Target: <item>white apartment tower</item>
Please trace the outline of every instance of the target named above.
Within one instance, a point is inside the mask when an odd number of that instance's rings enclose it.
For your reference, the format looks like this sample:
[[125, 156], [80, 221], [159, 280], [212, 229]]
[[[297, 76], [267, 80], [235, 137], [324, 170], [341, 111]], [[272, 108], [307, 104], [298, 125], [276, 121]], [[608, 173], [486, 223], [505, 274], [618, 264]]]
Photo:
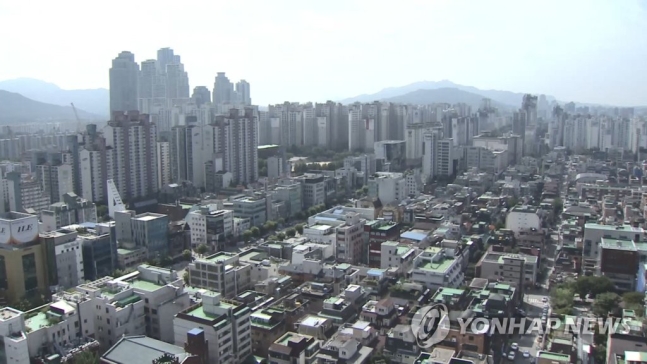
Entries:
[[255, 182], [258, 178], [258, 126], [256, 112], [254, 108], [246, 108], [243, 110], [235, 109], [231, 109], [228, 115], [219, 115], [212, 126], [214, 131], [215, 142], [215, 150], [218, 155], [222, 156], [224, 170], [232, 173], [234, 181], [238, 183], [248, 183]]
[[168, 185], [171, 183], [170, 160], [170, 142], [157, 142], [157, 164], [158, 185], [158, 189], [163, 189], [161, 188]]
[[123, 198], [129, 199], [147, 196], [157, 191], [158, 182], [157, 171], [155, 164], [157, 160], [156, 125], [149, 120], [149, 116], [135, 111], [126, 113], [113, 113], [113, 118], [104, 129], [104, 134], [107, 146], [112, 148], [112, 153], [114, 153], [112, 165], [107, 166], [107, 173], [108, 179], [112, 179]]

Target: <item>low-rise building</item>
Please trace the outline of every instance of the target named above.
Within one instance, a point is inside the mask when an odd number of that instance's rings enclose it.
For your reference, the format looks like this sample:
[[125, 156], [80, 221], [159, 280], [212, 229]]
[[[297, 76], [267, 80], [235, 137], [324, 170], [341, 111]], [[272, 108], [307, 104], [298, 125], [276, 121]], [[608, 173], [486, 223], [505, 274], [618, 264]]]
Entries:
[[287, 332], [275, 341], [269, 348], [268, 359], [271, 363], [282, 364], [305, 363], [312, 363], [316, 362], [316, 356], [319, 351], [321, 346], [321, 342], [313, 337], [308, 335], [299, 334], [294, 332]]
[[239, 293], [252, 288], [251, 273], [251, 266], [240, 261], [238, 254], [225, 252], [220, 252], [215, 254], [202, 258], [196, 260], [188, 265], [188, 269], [190, 285], [196, 287], [204, 288], [221, 293], [224, 298], [231, 298], [237, 296]]
[[437, 247], [428, 247], [419, 255], [414, 260], [411, 280], [416, 283], [419, 283], [430, 289], [434, 289], [442, 287], [458, 287], [462, 284], [464, 277], [463, 271], [461, 269], [462, 261], [454, 257], [454, 249]]
[[243, 362], [252, 353], [251, 336], [250, 309], [245, 305], [238, 302], [223, 299], [219, 293], [207, 291], [202, 294], [202, 302], [177, 314], [173, 322], [175, 341], [175, 345], [184, 345], [187, 332], [197, 327], [203, 329], [209, 348], [209, 363], [216, 364], [235, 364]]

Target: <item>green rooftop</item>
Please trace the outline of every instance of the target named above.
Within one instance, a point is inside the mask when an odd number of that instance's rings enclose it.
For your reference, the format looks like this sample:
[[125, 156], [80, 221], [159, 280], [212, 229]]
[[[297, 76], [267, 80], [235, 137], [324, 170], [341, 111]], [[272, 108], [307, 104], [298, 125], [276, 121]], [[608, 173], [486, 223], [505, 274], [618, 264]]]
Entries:
[[141, 300], [141, 297], [137, 295], [134, 294], [126, 298], [116, 301], [115, 305], [120, 308], [127, 306], [128, 304], [132, 304], [137, 302]]
[[538, 358], [554, 361], [568, 363], [570, 363], [570, 355], [558, 353], [549, 352], [545, 351], [539, 351], [537, 354], [537, 358], [540, 359]]
[[158, 284], [151, 282], [143, 280], [134, 280], [128, 283], [135, 289], [152, 292], [163, 287], [163, 285]]
[[627, 239], [622, 239], [604, 238], [604, 236], [601, 240], [601, 247], [607, 249], [623, 250], [630, 251], [637, 251], [635, 243], [631, 240]]
[[224, 253], [222, 253], [224, 252], [220, 252], [206, 257], [203, 259], [199, 259], [201, 260], [205, 260], [207, 261], [216, 263], [223, 262], [233, 257], [232, 256]]
[[27, 328], [31, 329], [31, 331], [35, 331], [41, 329], [41, 328], [50, 326], [50, 325], [49, 321], [45, 312], [40, 312], [35, 315], [25, 320], [25, 324]]
[[445, 272], [451, 267], [455, 260], [454, 258], [446, 257], [443, 257], [440, 262], [433, 262], [429, 261], [418, 268], [424, 270], [441, 273]]

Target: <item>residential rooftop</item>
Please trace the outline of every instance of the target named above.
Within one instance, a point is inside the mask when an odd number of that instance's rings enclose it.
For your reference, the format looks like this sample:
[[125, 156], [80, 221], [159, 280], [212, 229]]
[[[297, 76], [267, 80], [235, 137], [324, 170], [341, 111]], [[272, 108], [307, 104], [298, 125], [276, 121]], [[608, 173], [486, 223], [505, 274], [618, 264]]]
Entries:
[[537, 358], [540, 359], [544, 359], [553, 361], [560, 362], [570, 363], [570, 355], [559, 353], [550, 352], [544, 351], [539, 351], [537, 354]]

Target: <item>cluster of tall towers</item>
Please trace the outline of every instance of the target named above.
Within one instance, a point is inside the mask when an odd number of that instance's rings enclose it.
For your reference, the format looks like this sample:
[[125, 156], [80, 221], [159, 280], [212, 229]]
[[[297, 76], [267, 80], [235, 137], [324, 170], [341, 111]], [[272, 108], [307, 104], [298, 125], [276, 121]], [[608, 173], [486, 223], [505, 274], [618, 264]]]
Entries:
[[234, 84], [227, 77], [224, 72], [217, 72], [212, 94], [206, 86], [196, 86], [190, 95], [189, 78], [181, 59], [171, 48], [162, 48], [157, 51], [157, 58], [146, 60], [138, 64], [133, 53], [126, 51], [121, 52], [113, 61], [109, 72], [110, 82], [110, 113], [117, 112], [138, 111], [147, 113], [151, 110], [162, 108], [168, 109], [192, 103], [198, 106], [209, 104], [217, 105], [228, 104], [251, 106], [250, 84], [246, 81], [242, 80]]

